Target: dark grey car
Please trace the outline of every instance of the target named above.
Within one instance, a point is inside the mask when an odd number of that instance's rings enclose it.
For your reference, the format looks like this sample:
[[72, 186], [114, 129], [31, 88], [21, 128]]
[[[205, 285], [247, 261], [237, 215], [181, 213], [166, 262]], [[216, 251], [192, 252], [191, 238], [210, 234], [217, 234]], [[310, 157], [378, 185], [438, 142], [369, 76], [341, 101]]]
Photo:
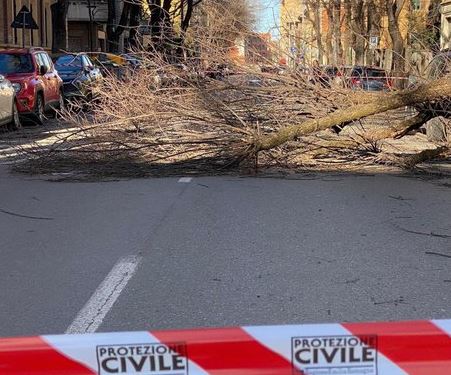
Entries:
[[350, 76], [350, 87], [354, 89], [362, 89], [366, 91], [385, 91], [390, 90], [392, 84], [390, 79], [386, 71], [380, 68], [360, 66], [356, 66], [352, 68]]
[[73, 98], [80, 98], [89, 101], [93, 98], [93, 90], [95, 86], [102, 78], [102, 74], [97, 66], [92, 63], [88, 55], [84, 53], [79, 53], [77, 54], [66, 54], [53, 57], [55, 67], [63, 81], [63, 92], [66, 99]]

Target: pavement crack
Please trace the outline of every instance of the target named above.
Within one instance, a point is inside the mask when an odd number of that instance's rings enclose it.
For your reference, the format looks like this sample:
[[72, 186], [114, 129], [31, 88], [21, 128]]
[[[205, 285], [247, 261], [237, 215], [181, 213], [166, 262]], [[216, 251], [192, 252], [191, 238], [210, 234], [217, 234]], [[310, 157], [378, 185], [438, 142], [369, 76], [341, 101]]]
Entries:
[[430, 251], [426, 251], [425, 254], [432, 255], [434, 255], [447, 258], [451, 258], [451, 255], [435, 252]]
[[54, 220], [54, 218], [46, 217], [32, 216], [20, 214], [2, 209], [0, 207], [0, 212], [9, 215], [24, 218], [36, 220]]
[[446, 239], [447, 238], [451, 238], [451, 235], [448, 235], [435, 233], [432, 231], [428, 233], [429, 232], [423, 232], [411, 230], [404, 228], [396, 224], [393, 224], [394, 227], [400, 230], [408, 233], [426, 236], [442, 238]]
[[407, 201], [413, 201], [413, 199], [407, 198], [402, 197], [401, 195], [397, 196], [388, 195], [390, 196], [388, 197], [396, 200]]

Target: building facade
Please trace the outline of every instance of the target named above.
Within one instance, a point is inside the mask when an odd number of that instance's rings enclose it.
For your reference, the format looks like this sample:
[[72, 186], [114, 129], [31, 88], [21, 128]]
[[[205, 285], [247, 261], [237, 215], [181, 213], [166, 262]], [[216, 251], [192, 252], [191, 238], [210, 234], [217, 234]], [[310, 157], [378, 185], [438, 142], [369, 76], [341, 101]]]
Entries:
[[280, 5], [280, 50], [279, 52], [281, 61], [293, 66], [296, 62], [296, 61], [303, 57], [306, 53], [304, 44], [302, 42], [302, 34], [306, 34], [307, 32], [305, 25], [302, 25], [303, 15], [305, 15], [306, 9], [304, 1], [298, 0], [281, 0]]
[[441, 39], [440, 44], [442, 50], [451, 50], [451, 0], [443, 0], [441, 4]]
[[31, 12], [39, 28], [38, 30], [25, 30], [25, 47], [35, 46], [50, 49], [52, 44], [52, 27], [50, 6], [55, 0], [2, 0], [0, 6], [0, 48], [9, 48], [22, 47], [22, 29], [15, 29], [11, 28], [11, 23], [24, 4]]
[[246, 36], [245, 41], [245, 59], [246, 63], [255, 64], [268, 64], [272, 62], [271, 37], [271, 33], [254, 33]]
[[[331, 9], [327, 10], [323, 2], [317, 2], [305, 0], [280, 0], [280, 38], [281, 51], [285, 54], [290, 65], [310, 65], [314, 60], [318, 60], [320, 64], [332, 64], [347, 65], [356, 63], [356, 56], [351, 44], [353, 32], [346, 22], [346, 10], [343, 1], [339, 13], [341, 19], [331, 21]], [[378, 28], [370, 27], [369, 22], [371, 9], [367, 8], [363, 13], [364, 24], [362, 34], [356, 37], [364, 39], [364, 64], [375, 64], [390, 69], [392, 61], [391, 40], [388, 30], [388, 20], [386, 15], [382, 14]], [[413, 53], [419, 55], [424, 54], [419, 43], [415, 43], [417, 36], [413, 34], [415, 23], [415, 32], [421, 32], [427, 29], [431, 0], [413, 0], [405, 1], [398, 19], [398, 24], [406, 49], [406, 57], [410, 58]], [[447, 22], [442, 21], [443, 29], [442, 44], [451, 37], [451, 0], [446, 0], [443, 9], [449, 9], [448, 16], [442, 15], [444, 20], [449, 17]], [[330, 22], [339, 22], [341, 49], [341, 55], [337, 57], [337, 42], [332, 34], [335, 25]], [[319, 24], [323, 56], [321, 60], [318, 46], [317, 33]], [[420, 56], [418, 60], [425, 59]]]
[[107, 0], [71, 0], [67, 17], [68, 39], [68, 49], [73, 52], [88, 51], [105, 51], [106, 47], [106, 26], [108, 13]]

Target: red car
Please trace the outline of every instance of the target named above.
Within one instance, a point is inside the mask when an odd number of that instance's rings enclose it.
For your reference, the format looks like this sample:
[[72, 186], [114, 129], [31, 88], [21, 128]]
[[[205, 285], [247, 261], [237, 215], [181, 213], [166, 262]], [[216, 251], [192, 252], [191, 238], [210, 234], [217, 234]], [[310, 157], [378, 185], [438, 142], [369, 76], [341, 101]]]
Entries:
[[41, 48], [31, 48], [27, 49], [13, 49], [0, 51], [0, 74], [6, 77], [12, 84], [16, 92], [17, 104], [18, 111], [22, 115], [30, 115], [40, 124], [44, 122], [46, 112], [60, 108], [64, 105], [63, 96], [63, 82], [55, 68], [51, 59], [47, 53]]

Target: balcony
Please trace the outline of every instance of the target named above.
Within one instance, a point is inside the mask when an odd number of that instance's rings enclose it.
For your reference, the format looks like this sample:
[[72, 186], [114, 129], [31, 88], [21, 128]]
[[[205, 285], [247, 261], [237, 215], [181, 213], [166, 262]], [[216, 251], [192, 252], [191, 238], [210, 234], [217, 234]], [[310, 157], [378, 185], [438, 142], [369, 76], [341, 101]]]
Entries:
[[[70, 1], [70, 5], [68, 10], [67, 21], [81, 21], [85, 22], [90, 20], [89, 15], [88, 0], [80, 0], [78, 1]], [[93, 21], [103, 23], [107, 21], [108, 9], [106, 0], [91, 0], [92, 13], [92, 17]]]

